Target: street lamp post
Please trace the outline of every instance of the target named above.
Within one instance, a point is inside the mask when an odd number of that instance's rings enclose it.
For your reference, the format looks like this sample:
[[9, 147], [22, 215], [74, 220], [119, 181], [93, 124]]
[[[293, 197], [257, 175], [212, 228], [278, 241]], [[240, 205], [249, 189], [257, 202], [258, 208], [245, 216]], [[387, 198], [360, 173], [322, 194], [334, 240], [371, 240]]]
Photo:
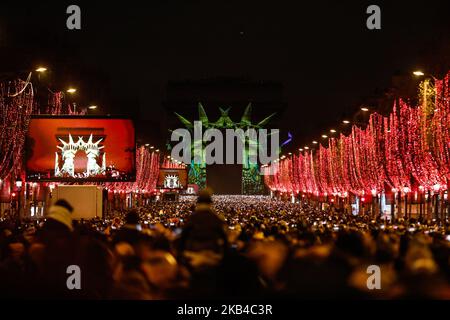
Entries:
[[17, 217], [20, 222], [21, 218], [22, 214], [21, 215], [22, 207], [21, 199], [22, 187], [22, 183], [23, 185], [21, 178], [17, 178], [16, 182], [16, 186], [18, 190], [18, 196], [17, 200], [18, 206]]
[[[72, 87], [69, 88], [65, 91], [71, 95], [76, 94], [74, 93], [78, 90]], [[77, 107], [75, 102], [73, 103], [74, 109], [74, 113], [76, 113], [76, 107]]]
[[433, 75], [428, 73], [424, 73], [424, 72], [420, 70], [415, 70], [417, 71], [413, 71], [413, 75], [417, 77], [424, 77], [425, 79], [424, 83], [422, 84], [424, 85], [423, 92], [423, 105], [425, 110], [426, 110], [427, 98], [428, 82], [425, 80], [430, 79], [432, 79], [435, 83], [437, 80], [437, 78]]
[[417, 71], [413, 71], [413, 75], [417, 77], [421, 77], [430, 78], [434, 80], [435, 82], [437, 79], [434, 75], [429, 73], [425, 73], [419, 70], [415, 70]]

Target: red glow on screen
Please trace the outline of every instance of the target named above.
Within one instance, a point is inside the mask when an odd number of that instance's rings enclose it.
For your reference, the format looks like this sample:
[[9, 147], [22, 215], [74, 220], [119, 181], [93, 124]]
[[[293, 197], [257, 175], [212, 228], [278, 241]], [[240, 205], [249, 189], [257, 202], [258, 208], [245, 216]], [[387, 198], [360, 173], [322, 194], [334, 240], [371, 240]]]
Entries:
[[135, 135], [133, 122], [128, 119], [90, 118], [47, 117], [43, 118], [33, 118], [30, 123], [27, 141], [27, 158], [26, 165], [28, 181], [45, 180], [69, 181], [76, 180], [125, 181], [133, 181], [135, 177]]

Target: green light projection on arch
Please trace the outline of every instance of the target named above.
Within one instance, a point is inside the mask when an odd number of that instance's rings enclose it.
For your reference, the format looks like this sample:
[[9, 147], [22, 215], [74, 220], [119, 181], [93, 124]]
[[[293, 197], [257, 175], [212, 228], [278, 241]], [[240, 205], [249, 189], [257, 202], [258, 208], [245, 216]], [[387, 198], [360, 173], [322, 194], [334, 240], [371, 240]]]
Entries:
[[[234, 122], [229, 115], [230, 108], [225, 109], [219, 108], [221, 114], [218, 120], [214, 122], [210, 121], [202, 104], [198, 103], [198, 111], [199, 119], [202, 123], [202, 128], [203, 132], [208, 129], [240, 129], [244, 130], [251, 129], [263, 129], [269, 122], [275, 113], [270, 115], [261, 121], [255, 124], [251, 120], [252, 107], [251, 103], [248, 104], [239, 122]], [[258, 152], [259, 145], [255, 148], [249, 148], [249, 145], [257, 143], [257, 141], [251, 141], [247, 136], [243, 142], [244, 147], [243, 151], [242, 180], [242, 194], [261, 194], [264, 190], [264, 185], [260, 173], [258, 163], [252, 163], [249, 159], [253, 156], [257, 156], [253, 152]], [[194, 146], [202, 144], [202, 162], [198, 164], [192, 161], [189, 167], [189, 184], [197, 184], [199, 188], [203, 188], [207, 186], [206, 175], [207, 166], [205, 159], [205, 143], [202, 141], [195, 141], [192, 145], [192, 154], [194, 154]], [[194, 123], [175, 112], [175, 114], [183, 125], [191, 132], [191, 136], [193, 136]]]

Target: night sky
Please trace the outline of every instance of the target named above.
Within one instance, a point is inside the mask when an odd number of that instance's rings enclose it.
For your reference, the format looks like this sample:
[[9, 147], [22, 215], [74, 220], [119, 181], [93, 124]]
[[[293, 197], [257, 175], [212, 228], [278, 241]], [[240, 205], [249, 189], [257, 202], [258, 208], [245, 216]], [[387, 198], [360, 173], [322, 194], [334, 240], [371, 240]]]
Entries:
[[[144, 3], [131, 1], [59, 2], [28, 1], [15, 4], [0, 4], [0, 72], [6, 72], [33, 69], [38, 63], [47, 66], [50, 71], [41, 81], [54, 89], [63, 89], [70, 84], [79, 88], [78, 98], [80, 104], [98, 104], [104, 112], [115, 114], [130, 114], [138, 119], [139, 135], [143, 140], [162, 145], [166, 138], [158, 118], [161, 113], [167, 81], [173, 80], [198, 79], [226, 76], [281, 82], [284, 87], [284, 99], [288, 108], [282, 116], [283, 129], [294, 133], [293, 147], [299, 147], [341, 122], [344, 117], [350, 117], [365, 103], [375, 96], [381, 97], [393, 84], [394, 75], [415, 86], [411, 71], [420, 68], [439, 76], [450, 67], [450, 1], [422, 1], [414, 4], [409, 1], [290, 1], [168, 1], [152, 0]], [[66, 30], [66, 7], [70, 4], [79, 4], [82, 11], [82, 28], [79, 32]], [[382, 13], [382, 29], [373, 31], [366, 28], [366, 7], [371, 4], [380, 5]]]

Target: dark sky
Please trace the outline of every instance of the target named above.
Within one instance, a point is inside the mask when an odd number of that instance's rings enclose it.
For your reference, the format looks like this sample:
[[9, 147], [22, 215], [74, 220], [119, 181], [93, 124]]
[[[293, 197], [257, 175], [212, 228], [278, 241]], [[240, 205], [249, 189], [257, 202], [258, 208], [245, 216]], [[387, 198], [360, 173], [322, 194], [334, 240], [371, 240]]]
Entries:
[[[284, 85], [284, 99], [288, 107], [282, 118], [283, 129], [293, 131], [296, 146], [311, 140], [357, 110], [367, 96], [378, 94], [390, 86], [393, 75], [409, 76], [411, 70], [421, 68], [437, 73], [448, 67], [450, 58], [448, 46], [450, 39], [449, 1], [421, 1], [415, 4], [408, 1], [256, 1], [250, 0], [232, 1], [187, 1], [153, 0], [144, 2], [127, 1], [53, 2], [18, 2], [14, 4], [0, 3], [0, 72], [31, 68], [40, 62], [52, 69], [46, 81], [54, 88], [63, 88], [70, 83], [79, 87], [79, 98], [84, 103], [97, 103], [112, 113], [130, 113], [138, 116], [141, 130], [139, 134], [148, 139], [159, 140], [161, 103], [164, 99], [164, 88], [169, 80], [197, 79], [222, 76], [247, 77], [255, 80], [278, 81]], [[66, 7], [70, 4], [79, 4], [82, 11], [82, 31], [70, 31], [66, 29]], [[371, 4], [379, 4], [382, 12], [382, 29], [373, 31], [366, 29], [366, 7]]]

